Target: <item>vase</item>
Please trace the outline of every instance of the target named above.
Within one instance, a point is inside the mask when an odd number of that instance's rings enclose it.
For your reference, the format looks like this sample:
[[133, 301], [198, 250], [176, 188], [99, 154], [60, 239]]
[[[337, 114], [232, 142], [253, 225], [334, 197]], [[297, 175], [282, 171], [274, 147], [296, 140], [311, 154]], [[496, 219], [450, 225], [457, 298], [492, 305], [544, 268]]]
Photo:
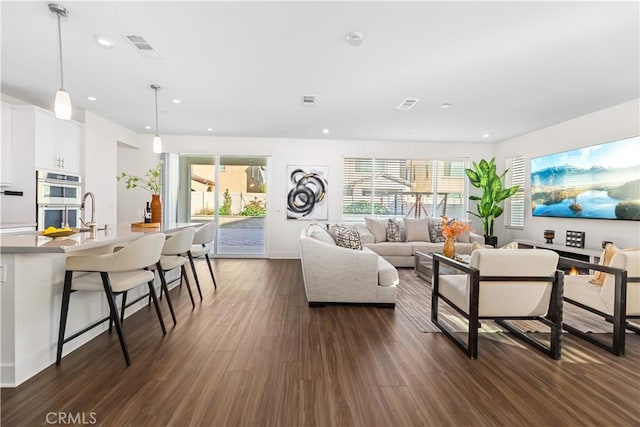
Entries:
[[453, 258], [455, 255], [455, 250], [454, 239], [450, 237], [447, 237], [444, 244], [443, 249], [443, 255], [449, 258]]
[[160, 223], [162, 219], [162, 205], [159, 194], [153, 194], [152, 199], [150, 204], [151, 210], [151, 223]]
[[497, 248], [497, 236], [490, 236], [484, 235], [485, 245], [489, 245], [495, 248], [496, 246]]

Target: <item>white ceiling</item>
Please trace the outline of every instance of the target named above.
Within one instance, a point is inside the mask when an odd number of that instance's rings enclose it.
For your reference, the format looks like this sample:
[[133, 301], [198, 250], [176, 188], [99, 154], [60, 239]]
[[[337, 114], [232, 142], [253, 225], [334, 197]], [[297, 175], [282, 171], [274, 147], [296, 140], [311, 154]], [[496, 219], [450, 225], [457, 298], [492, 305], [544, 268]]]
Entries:
[[[71, 13], [62, 23], [65, 76], [65, 86], [76, 109], [87, 109], [140, 133], [153, 133], [143, 127], [154, 124], [154, 99], [149, 84], [159, 83], [160, 134], [171, 134], [407, 141], [500, 141], [639, 97], [639, 2], [611, 2], [279, 2], [61, 2]], [[59, 83], [56, 18], [44, 2], [2, 2], [2, 93], [50, 109]], [[123, 37], [125, 33], [144, 34], [163, 59], [142, 58]], [[365, 40], [356, 48], [346, 43], [344, 36], [349, 31], [363, 31]], [[106, 35], [115, 41], [115, 46], [107, 50], [95, 44], [94, 35]], [[407, 97], [421, 99], [410, 111], [400, 111], [395, 108]], [[312, 108], [301, 106], [300, 95], [316, 95], [318, 104]], [[441, 103], [452, 103], [450, 109], [440, 109]], [[181, 98], [182, 104], [172, 104], [171, 98]], [[93, 103], [85, 98], [90, 95], [99, 98]], [[322, 128], [330, 128], [331, 134], [323, 135]]]

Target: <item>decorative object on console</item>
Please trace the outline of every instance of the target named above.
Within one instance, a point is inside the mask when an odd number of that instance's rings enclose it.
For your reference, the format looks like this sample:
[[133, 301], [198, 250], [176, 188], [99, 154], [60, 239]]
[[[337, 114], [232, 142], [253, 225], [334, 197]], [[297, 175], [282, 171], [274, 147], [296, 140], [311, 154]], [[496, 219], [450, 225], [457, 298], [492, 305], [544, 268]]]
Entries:
[[160, 223], [162, 219], [162, 206], [159, 194], [162, 187], [161, 182], [161, 170], [163, 162], [161, 159], [156, 167], [148, 170], [143, 178], [135, 175], [131, 175], [123, 172], [115, 178], [119, 181], [124, 179], [126, 189], [141, 188], [152, 193], [151, 208], [151, 223], [154, 224]]
[[555, 237], [555, 231], [553, 230], [544, 230], [543, 236], [546, 240], [546, 243], [551, 244], [553, 244], [553, 240]]
[[327, 173], [328, 175], [328, 166], [288, 166], [287, 172], [289, 179], [287, 202], [287, 219], [303, 219], [328, 220], [327, 192], [328, 188]]
[[634, 137], [531, 159], [531, 203], [533, 216], [630, 220], [640, 220], [640, 157], [636, 154], [640, 143], [640, 137]]
[[566, 232], [566, 246], [572, 247], [583, 248], [585, 243], [585, 232], [568, 230]]
[[493, 158], [488, 162], [482, 158], [479, 164], [473, 162], [474, 169], [465, 168], [465, 172], [470, 182], [473, 186], [482, 190], [481, 197], [471, 195], [468, 200], [477, 201], [477, 213], [468, 212], [482, 220], [485, 239], [485, 244], [497, 245], [497, 237], [493, 236], [494, 228], [494, 220], [503, 214], [503, 209], [499, 204], [513, 195], [518, 191], [519, 187], [515, 186], [508, 188], [503, 188], [502, 184], [502, 180], [509, 169], [505, 170], [502, 174], [498, 175], [496, 171], [495, 158]]

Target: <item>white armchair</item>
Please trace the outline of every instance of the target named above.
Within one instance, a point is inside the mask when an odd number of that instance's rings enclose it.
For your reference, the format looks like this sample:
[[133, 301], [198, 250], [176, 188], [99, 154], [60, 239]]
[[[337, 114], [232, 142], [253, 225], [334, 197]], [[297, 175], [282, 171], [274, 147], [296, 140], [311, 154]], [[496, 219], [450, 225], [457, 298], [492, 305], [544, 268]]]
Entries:
[[568, 303], [603, 317], [607, 321], [613, 323], [613, 337], [611, 345], [568, 324], [563, 325], [564, 329], [618, 356], [624, 355], [625, 349], [625, 328], [640, 334], [640, 328], [629, 323], [627, 319], [640, 319], [640, 251], [620, 251], [613, 256], [609, 267], [581, 262], [564, 258], [560, 258], [560, 264], [586, 269], [601, 271], [607, 273], [603, 285], [590, 283], [591, 275], [565, 275], [564, 301]]
[[[494, 319], [498, 324], [511, 332], [514, 336], [527, 342], [555, 359], [559, 359], [561, 354], [563, 272], [557, 271], [558, 254], [552, 251], [536, 249], [507, 250], [480, 249], [473, 252], [468, 265], [445, 257], [439, 254], [433, 254], [432, 321], [472, 359], [477, 359], [479, 319]], [[469, 322], [468, 341], [464, 342], [450, 329], [438, 320], [438, 306], [440, 298], [454, 308]], [[540, 342], [526, 335], [512, 325], [504, 321], [508, 319], [519, 319], [537, 320], [551, 327], [550, 346], [546, 346]], [[458, 270], [463, 274], [439, 275], [441, 263]]]

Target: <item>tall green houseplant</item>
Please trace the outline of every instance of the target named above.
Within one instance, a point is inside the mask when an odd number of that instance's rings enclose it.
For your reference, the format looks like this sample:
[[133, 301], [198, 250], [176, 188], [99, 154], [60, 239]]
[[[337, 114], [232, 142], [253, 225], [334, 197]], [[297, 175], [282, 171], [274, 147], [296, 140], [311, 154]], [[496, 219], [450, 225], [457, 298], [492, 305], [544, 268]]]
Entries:
[[502, 180], [509, 169], [505, 170], [502, 174], [498, 175], [496, 171], [495, 158], [493, 158], [488, 162], [482, 158], [479, 164], [473, 162], [473, 169], [465, 169], [466, 174], [473, 186], [482, 190], [482, 197], [470, 195], [469, 199], [473, 201], [478, 201], [477, 208], [477, 213], [469, 211], [467, 212], [481, 219], [483, 224], [483, 231], [485, 236], [493, 236], [494, 228], [494, 220], [503, 213], [503, 209], [499, 204], [503, 201], [514, 195], [518, 190], [519, 186], [515, 186], [508, 188], [503, 188]]

